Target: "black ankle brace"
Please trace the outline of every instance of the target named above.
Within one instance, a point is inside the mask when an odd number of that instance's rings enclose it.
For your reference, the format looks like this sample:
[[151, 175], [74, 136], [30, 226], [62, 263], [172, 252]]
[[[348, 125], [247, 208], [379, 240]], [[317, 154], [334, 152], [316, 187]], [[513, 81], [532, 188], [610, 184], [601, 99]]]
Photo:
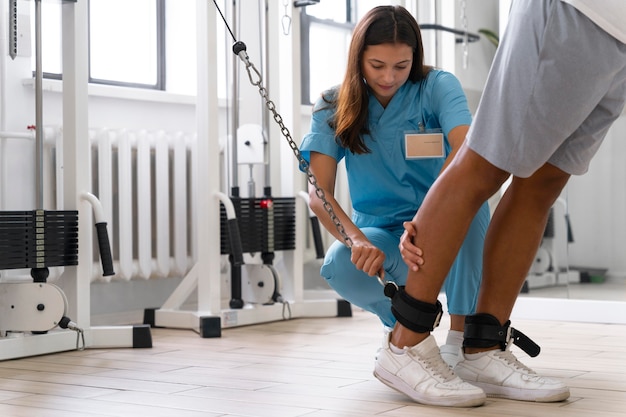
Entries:
[[484, 348], [499, 346], [501, 350], [505, 350], [509, 343], [512, 342], [532, 357], [537, 356], [540, 352], [540, 347], [524, 334], [510, 326], [510, 320], [503, 325], [493, 316], [489, 314], [481, 313], [466, 316], [465, 322], [463, 347]]
[[438, 301], [434, 304], [423, 302], [416, 299], [407, 294], [403, 285], [399, 287], [393, 283], [387, 283], [385, 287], [385, 295], [391, 299], [392, 305], [392, 312], [397, 321], [405, 327], [417, 333], [425, 333], [434, 330], [439, 324], [443, 312], [441, 303]]

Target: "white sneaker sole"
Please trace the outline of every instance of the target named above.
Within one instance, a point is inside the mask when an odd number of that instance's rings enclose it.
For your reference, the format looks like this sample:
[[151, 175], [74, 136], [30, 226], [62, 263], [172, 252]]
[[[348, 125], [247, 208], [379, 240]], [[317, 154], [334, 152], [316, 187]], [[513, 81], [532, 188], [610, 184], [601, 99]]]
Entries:
[[386, 385], [393, 389], [406, 395], [415, 401], [422, 404], [438, 406], [459, 407], [474, 407], [483, 405], [486, 399], [486, 394], [466, 395], [461, 394], [454, 396], [429, 396], [423, 395], [416, 391], [395, 375], [382, 368], [376, 363], [375, 368], [373, 373], [376, 378]]
[[569, 388], [548, 390], [544, 389], [538, 390], [525, 389], [505, 387], [477, 381], [471, 381], [470, 383], [475, 386], [482, 388], [488, 397], [493, 398], [499, 398], [532, 402], [558, 402], [566, 400], [570, 395]]

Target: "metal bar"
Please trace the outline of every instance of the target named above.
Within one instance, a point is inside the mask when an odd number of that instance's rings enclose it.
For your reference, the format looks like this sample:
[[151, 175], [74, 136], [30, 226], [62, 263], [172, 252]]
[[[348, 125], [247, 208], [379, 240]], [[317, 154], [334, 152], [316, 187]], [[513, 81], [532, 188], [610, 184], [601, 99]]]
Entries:
[[17, 14], [17, 0], [10, 0], [9, 3], [9, 53], [10, 57], [14, 60], [17, 56], [18, 50], [18, 40], [17, 33], [18, 29]]
[[41, 0], [35, 0], [35, 26], [36, 48], [36, 71], [35, 78], [36, 106], [36, 130], [35, 139], [36, 153], [35, 157], [36, 177], [35, 175], [36, 185], [35, 189], [36, 195], [36, 208], [43, 209], [44, 194], [43, 185], [43, 111], [42, 88], [43, 84], [42, 53], [42, 29], [41, 6]]
[[[240, 74], [237, 55], [233, 55], [232, 68], [233, 79], [232, 86], [232, 131], [231, 135], [232, 139], [231, 152], [231, 184], [232, 194], [235, 196], [239, 196], [238, 153], [237, 149], [238, 143], [239, 113], [239, 74]], [[239, 7], [236, 1], [233, 0], [232, 5], [232, 30], [236, 37], [238, 35], [239, 15]]]
[[13, 132], [4, 131], [0, 132], [0, 139], [34, 139], [35, 135], [31, 133], [17, 132]]
[[[264, 190], [271, 190], [271, 153], [270, 126], [270, 113], [266, 106], [262, 104], [262, 129], [265, 141], [264, 146], [264, 155], [263, 159], [264, 165]], [[263, 8], [264, 26], [264, 37], [259, 36], [263, 41], [261, 51], [261, 58], [263, 62], [262, 68], [262, 72], [265, 76], [268, 90], [270, 85], [269, 74], [270, 43], [269, 22], [269, 6], [267, 0], [261, 0], [264, 6]], [[271, 192], [269, 192], [263, 196], [270, 196]]]

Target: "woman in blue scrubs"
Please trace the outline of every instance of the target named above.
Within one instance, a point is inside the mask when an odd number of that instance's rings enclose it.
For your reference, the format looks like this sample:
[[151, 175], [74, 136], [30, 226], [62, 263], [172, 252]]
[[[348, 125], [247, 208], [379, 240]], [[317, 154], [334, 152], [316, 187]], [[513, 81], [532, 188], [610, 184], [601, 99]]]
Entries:
[[[406, 9], [398, 6], [380, 6], [367, 13], [355, 28], [350, 47], [345, 77], [341, 85], [323, 92], [313, 109], [310, 131], [305, 135], [300, 149], [317, 181], [352, 242], [349, 248], [325, 209], [314, 187], [310, 186], [310, 206], [326, 229], [337, 239], [327, 251], [321, 274], [338, 294], [351, 303], [377, 315], [385, 327], [392, 328], [396, 321], [391, 311], [391, 304], [378, 280], [373, 276], [405, 286], [408, 268], [401, 256], [398, 246], [404, 229], [403, 222], [411, 220], [435, 179], [452, 159], [463, 141], [472, 120], [467, 101], [458, 79], [450, 73], [424, 65], [424, 55], [420, 31], [416, 21]], [[489, 219], [489, 209], [486, 203], [477, 214], [445, 283], [445, 290], [451, 325], [446, 344], [441, 347], [442, 357], [453, 366], [460, 354], [465, 316], [474, 312], [481, 278], [483, 243]], [[345, 161], [352, 207], [352, 215], [334, 199], [337, 167], [341, 159]]]

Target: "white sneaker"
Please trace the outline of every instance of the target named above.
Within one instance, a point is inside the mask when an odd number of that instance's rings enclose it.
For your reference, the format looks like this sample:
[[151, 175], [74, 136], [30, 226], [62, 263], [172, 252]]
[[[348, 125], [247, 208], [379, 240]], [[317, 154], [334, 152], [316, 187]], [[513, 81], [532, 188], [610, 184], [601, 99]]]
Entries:
[[390, 334], [385, 339], [383, 346], [378, 353], [375, 366], [374, 376], [382, 382], [392, 388], [407, 395], [415, 401], [419, 403], [430, 405], [462, 407], [469, 407], [482, 405], [486, 401], [486, 396], [483, 390], [463, 381], [453, 373], [449, 367], [442, 359], [434, 337], [430, 335], [424, 341], [413, 347], [404, 347], [404, 353], [396, 354], [391, 351], [389, 344]]
[[461, 346], [449, 344], [445, 344], [440, 347], [440, 353], [443, 360], [453, 369], [463, 358], [463, 349]]
[[468, 359], [466, 355], [453, 370], [463, 380], [482, 388], [489, 397], [497, 397], [524, 401], [545, 402], [554, 402], [566, 400], [570, 395], [569, 388], [558, 380], [546, 377], [542, 377], [519, 361], [510, 350], [510, 343], [505, 351], [497, 350], [491, 350], [474, 359]]

